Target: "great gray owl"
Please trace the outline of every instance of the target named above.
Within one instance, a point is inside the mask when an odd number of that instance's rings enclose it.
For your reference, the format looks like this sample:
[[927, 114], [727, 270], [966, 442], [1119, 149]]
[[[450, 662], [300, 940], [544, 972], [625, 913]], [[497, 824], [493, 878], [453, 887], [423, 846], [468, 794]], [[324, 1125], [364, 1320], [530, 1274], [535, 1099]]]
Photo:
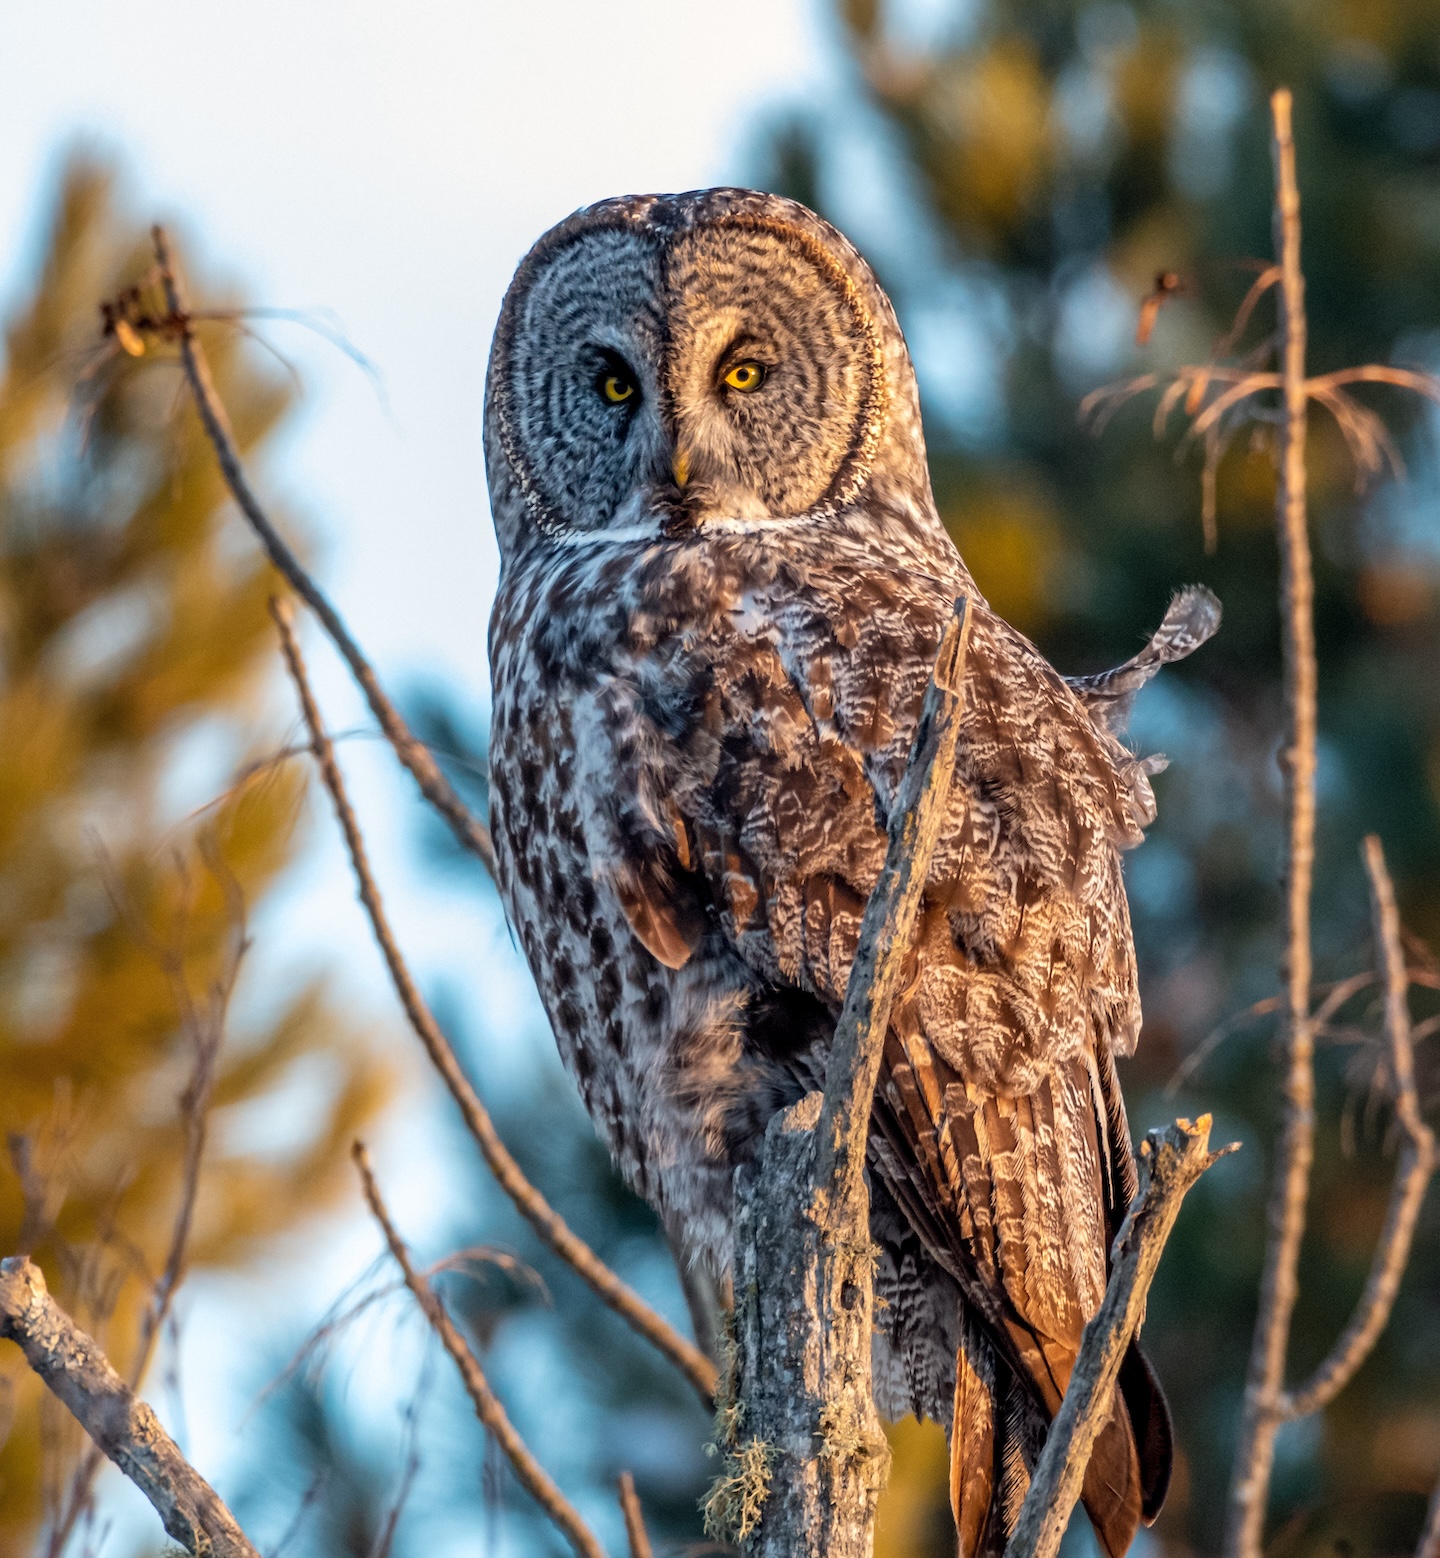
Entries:
[[[1183, 594], [1148, 648], [1115, 673], [1069, 684], [986, 606], [938, 517], [930, 488], [914, 374], [893, 310], [865, 262], [836, 230], [797, 203], [740, 189], [610, 199], [579, 212], [542, 237], [517, 270], [498, 323], [487, 385], [486, 462], [502, 570], [492, 621], [492, 815], [500, 889], [572, 1076], [625, 1177], [657, 1210], [683, 1259], [722, 1275], [731, 1263], [731, 1176], [775, 1110], [819, 1085], [866, 901], [886, 853], [886, 825], [937, 646], [958, 594], [972, 601], [966, 708], [949, 809], [887, 1044], [872, 1120], [870, 1171], [879, 1299], [874, 1384], [882, 1413], [926, 1413], [950, 1429], [952, 1501], [963, 1555], [999, 1553], [1106, 1279], [1109, 1243], [1135, 1186], [1131, 1144], [1113, 1059], [1133, 1049], [1141, 1020], [1120, 856], [1154, 814], [1147, 772], [1115, 735], [1139, 683], [1210, 635], [1219, 616], [1208, 593]], [[1171, 1465], [1169, 1416], [1146, 1362], [1133, 1347], [1082, 1495], [1105, 1549], [1116, 1558], [1162, 1501]]]

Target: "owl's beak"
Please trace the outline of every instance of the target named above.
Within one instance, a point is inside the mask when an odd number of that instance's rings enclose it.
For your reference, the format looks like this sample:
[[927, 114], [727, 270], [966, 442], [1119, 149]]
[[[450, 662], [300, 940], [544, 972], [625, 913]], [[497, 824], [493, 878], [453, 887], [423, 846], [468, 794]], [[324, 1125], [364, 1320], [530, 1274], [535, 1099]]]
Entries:
[[690, 451], [681, 443], [676, 449], [671, 462], [672, 473], [677, 486], [682, 489], [686, 486], [689, 478], [691, 466]]

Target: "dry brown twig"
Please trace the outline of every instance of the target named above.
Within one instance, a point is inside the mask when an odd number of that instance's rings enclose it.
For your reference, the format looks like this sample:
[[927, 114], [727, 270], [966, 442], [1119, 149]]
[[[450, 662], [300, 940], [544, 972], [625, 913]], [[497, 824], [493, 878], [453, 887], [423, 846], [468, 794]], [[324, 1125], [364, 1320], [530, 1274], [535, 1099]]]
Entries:
[[416, 1268], [383, 1203], [364, 1145], [357, 1142], [352, 1150], [368, 1206], [382, 1230], [391, 1253], [426, 1318], [459, 1369], [479, 1420], [510, 1461], [518, 1479], [582, 1558], [606, 1558], [605, 1551], [589, 1527], [538, 1462], [515, 1429], [473, 1353], [429, 1283]]
[[24, 1256], [0, 1260], [0, 1333], [20, 1345], [30, 1366], [79, 1421], [96, 1444], [145, 1495], [161, 1517], [167, 1533], [198, 1558], [260, 1558], [215, 1491], [186, 1461], [149, 1408], [113, 1369], [98, 1344], [75, 1325], [49, 1295], [41, 1271]]
[[[1311, 958], [1310, 904], [1314, 861], [1317, 688], [1312, 571], [1306, 498], [1306, 418], [1314, 388], [1305, 373], [1306, 325], [1300, 250], [1301, 232], [1290, 92], [1281, 89], [1272, 96], [1276, 182], [1276, 245], [1280, 259], [1284, 422], [1281, 435], [1277, 508], [1284, 646], [1286, 729], [1284, 761], [1287, 824], [1285, 953], [1281, 972], [1286, 996], [1284, 1026], [1287, 1066], [1283, 1128], [1268, 1213], [1269, 1234], [1228, 1510], [1224, 1550], [1227, 1558], [1259, 1558], [1277, 1433], [1286, 1418], [1284, 1376], [1292, 1318], [1298, 1295], [1298, 1266], [1314, 1151], [1314, 1019], [1310, 1010]], [[1335, 412], [1334, 398], [1321, 401]]]
[[[175, 945], [159, 941], [130, 905], [116, 874], [102, 855], [110, 895], [138, 941], [148, 948], [170, 983], [184, 1037], [192, 1052], [192, 1070], [179, 1102], [185, 1137], [180, 1179], [180, 1194], [164, 1266], [153, 1284], [151, 1298], [143, 1316], [138, 1344], [125, 1381], [133, 1392], [140, 1387], [183, 1278], [209, 1124], [209, 1112], [230, 1005], [250, 943], [246, 906], [242, 890], [210, 834], [200, 835], [200, 854], [223, 891], [229, 913], [230, 943], [225, 964], [202, 1002], [191, 987], [183, 942], [184, 909]], [[60, 1558], [80, 1517], [88, 1507], [103, 1448], [97, 1443], [88, 1447], [80, 1459], [46, 1545], [47, 1558]]]
[[[1185, 1058], [1166, 1084], [1165, 1095], [1173, 1098], [1226, 1038], [1261, 1018], [1278, 1012], [1284, 1003], [1278, 995], [1261, 999], [1218, 1024]], [[1333, 984], [1316, 986], [1312, 994], [1324, 991], [1324, 999], [1311, 1015], [1317, 1033], [1326, 1029], [1331, 1019], [1355, 995], [1377, 982], [1374, 971], [1363, 971]]]
[[1394, 891], [1379, 838], [1371, 834], [1364, 842], [1363, 853], [1370, 884], [1377, 957], [1385, 984], [1385, 1024], [1395, 1116], [1405, 1137], [1385, 1222], [1360, 1302], [1332, 1351], [1303, 1385], [1281, 1393], [1275, 1407], [1287, 1422], [1320, 1410], [1340, 1393], [1372, 1349], [1388, 1320], [1408, 1259], [1421, 1205], [1436, 1164], [1435, 1137], [1421, 1117], [1415, 1084], [1412, 1031], [1408, 1005], [1409, 983]]
[[[1154, 420], [1157, 437], [1181, 402], [1190, 421], [1180, 452], [1198, 439], [1205, 447], [1203, 514], [1207, 551], [1215, 546], [1215, 479], [1220, 460], [1232, 436], [1245, 424], [1274, 432], [1278, 470], [1276, 524], [1280, 557], [1286, 726], [1282, 758], [1287, 826], [1281, 1013], [1286, 1068], [1282, 1133], [1267, 1214], [1268, 1238], [1225, 1531], [1224, 1558], [1259, 1558], [1276, 1436], [1281, 1423], [1324, 1406], [1354, 1374], [1386, 1322], [1408, 1255], [1419, 1206], [1434, 1166], [1435, 1148], [1415, 1100], [1406, 989], [1433, 976], [1405, 968], [1401, 933], [1378, 840], [1365, 844], [1386, 996], [1386, 1027], [1397, 1114], [1406, 1138], [1384, 1231], [1361, 1302], [1329, 1358], [1304, 1386], [1287, 1392], [1284, 1378], [1314, 1148], [1315, 1040], [1344, 1002], [1374, 978], [1365, 974], [1341, 983], [1318, 1008], [1312, 1008], [1311, 904], [1316, 818], [1315, 792], [1317, 695], [1313, 576], [1306, 499], [1307, 415], [1313, 401], [1333, 416], [1355, 462], [1358, 489], [1387, 466], [1402, 475], [1400, 452], [1380, 418], [1349, 395], [1349, 386], [1368, 383], [1396, 386], [1440, 403], [1440, 378], [1373, 363], [1315, 377], [1306, 376], [1306, 321], [1291, 93], [1283, 88], [1272, 94], [1276, 263], [1262, 268], [1209, 364], [1183, 366], [1167, 379], [1153, 372], [1095, 391], [1082, 402], [1079, 415], [1099, 431], [1120, 406], [1146, 390], [1162, 389]], [[1235, 350], [1262, 296], [1278, 291], [1280, 329], [1235, 364], [1217, 360]], [[1151, 295], [1142, 311], [1141, 326], [1152, 325], [1160, 304], [1180, 287], [1175, 282]], [[1219, 1028], [1186, 1066], [1192, 1070], [1228, 1030], [1261, 1007]], [[1257, 396], [1279, 391], [1279, 405], [1258, 405]], [[1274, 371], [1261, 365], [1274, 349], [1279, 357]]]
[[643, 1518], [643, 1514], [632, 1476], [629, 1471], [623, 1471], [618, 1480], [618, 1494], [626, 1529], [630, 1558], [653, 1558], [653, 1550]]
[[715, 1388], [715, 1366], [616, 1275], [565, 1222], [528, 1180], [499, 1136], [488, 1113], [459, 1064], [453, 1050], [420, 993], [398, 948], [368, 862], [366, 847], [308, 679], [305, 665], [286, 605], [276, 600], [271, 606], [281, 637], [283, 651], [311, 738], [311, 748], [334, 807], [373, 932], [409, 1022], [460, 1109], [466, 1125], [501, 1187], [546, 1244], [581, 1276], [599, 1297], [680, 1368], [708, 1404]]
[[[1098, 388], [1082, 399], [1078, 417], [1099, 434], [1123, 405], [1149, 390], [1162, 390], [1153, 418], [1155, 437], [1163, 436], [1172, 412], [1181, 404], [1191, 422], [1175, 452], [1179, 460], [1196, 441], [1203, 445], [1202, 514], [1206, 552], [1214, 552], [1217, 543], [1216, 484], [1219, 465], [1236, 434], [1245, 428], [1283, 424], [1292, 430], [1297, 408], [1314, 400], [1333, 416], [1355, 463], [1357, 492], [1388, 467], [1398, 477], [1404, 476], [1404, 459], [1380, 416], [1348, 394], [1348, 386], [1369, 382], [1409, 390], [1440, 404], [1440, 380], [1430, 374], [1382, 364], [1369, 364], [1313, 377], [1304, 374], [1303, 281], [1298, 265], [1299, 205], [1297, 192], [1291, 207], [1294, 271], [1284, 261], [1285, 222], [1276, 233], [1281, 262], [1263, 267], [1237, 309], [1230, 329], [1216, 344], [1207, 363], [1182, 365], [1169, 378], [1152, 372]], [[1235, 352], [1263, 296], [1278, 287], [1281, 297], [1282, 329], [1247, 352], [1238, 364], [1221, 361]], [[1161, 304], [1185, 289], [1179, 277], [1167, 272], [1142, 304], [1137, 342], [1146, 345]], [[1288, 92], [1283, 94], [1290, 187], [1294, 192], [1294, 162]], [[1278, 344], [1285, 359], [1298, 342], [1296, 360], [1282, 360], [1279, 372], [1255, 367]], [[1281, 391], [1280, 407], [1256, 405], [1256, 396]], [[1299, 335], [1283, 323], [1288, 319], [1299, 321]]]
[[164, 292], [165, 310], [160, 315], [126, 308], [124, 298], [104, 307], [107, 333], [129, 332], [130, 344], [120, 343], [133, 356], [137, 345], [143, 353], [147, 334], [178, 343], [184, 373], [231, 496], [257, 535], [270, 561], [312, 610], [349, 667], [381, 729], [428, 801], [439, 811], [462, 846], [474, 853], [494, 876], [494, 853], [488, 829], [469, 811], [439, 767], [427, 746], [414, 735], [384, 690], [374, 670], [337, 613], [269, 519], [247, 480], [227, 415], [212, 378], [202, 344], [197, 338], [163, 228], [152, 229], [159, 284]]
[[1073, 1372], [1030, 1483], [1015, 1530], [1006, 1547], [1005, 1558], [1055, 1558], [1080, 1492], [1090, 1454], [1110, 1410], [1121, 1361], [1143, 1316], [1147, 1293], [1185, 1194], [1215, 1161], [1238, 1147], [1234, 1143], [1214, 1153], [1208, 1151], [1209, 1115], [1192, 1124], [1183, 1119], [1168, 1127], [1150, 1132], [1140, 1151], [1140, 1186], [1113, 1244], [1111, 1273], [1100, 1308], [1085, 1327]]

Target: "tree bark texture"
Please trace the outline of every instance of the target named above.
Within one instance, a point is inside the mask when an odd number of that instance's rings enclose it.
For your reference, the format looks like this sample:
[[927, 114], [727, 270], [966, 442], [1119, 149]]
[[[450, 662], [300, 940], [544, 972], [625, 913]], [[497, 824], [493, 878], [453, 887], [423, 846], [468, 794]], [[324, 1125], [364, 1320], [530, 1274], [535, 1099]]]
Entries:
[[890, 817], [886, 860], [866, 908], [827, 1067], [825, 1088], [772, 1118], [757, 1162], [737, 1169], [735, 1185], [735, 1355], [718, 1403], [717, 1440], [726, 1462], [706, 1501], [707, 1529], [719, 1539], [737, 1542], [748, 1558], [870, 1558], [876, 1505], [888, 1473], [889, 1449], [872, 1399], [873, 1254], [864, 1168], [872, 1102], [890, 1012], [947, 806], [963, 709], [969, 613], [962, 597], [943, 636]]
[[817, 1091], [771, 1119], [759, 1161], [736, 1172], [735, 1366], [729, 1388], [743, 1393], [721, 1400], [718, 1435], [727, 1459], [707, 1508], [711, 1529], [737, 1541], [746, 1558], [870, 1558], [874, 1513], [889, 1467], [889, 1449], [871, 1395], [872, 1249], [868, 1236], [835, 1238], [811, 1189], [822, 1097]]
[[260, 1558], [212, 1487], [188, 1464], [147, 1403], [138, 1399], [110, 1364], [99, 1345], [51, 1299], [41, 1270], [22, 1255], [0, 1261], [0, 1333], [20, 1345], [30, 1366], [82, 1425], [95, 1443], [145, 1495], [160, 1516], [167, 1533], [197, 1558]]

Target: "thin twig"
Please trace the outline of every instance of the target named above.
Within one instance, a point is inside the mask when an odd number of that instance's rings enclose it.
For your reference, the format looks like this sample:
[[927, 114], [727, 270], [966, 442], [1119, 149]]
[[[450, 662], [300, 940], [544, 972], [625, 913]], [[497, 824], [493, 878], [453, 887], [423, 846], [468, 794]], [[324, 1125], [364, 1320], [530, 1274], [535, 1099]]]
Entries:
[[202, 1014], [191, 991], [181, 948], [165, 964], [194, 1056], [193, 1071], [180, 1101], [186, 1139], [182, 1170], [182, 1190], [167, 1258], [142, 1326], [140, 1351], [131, 1382], [138, 1386], [156, 1340], [168, 1316], [183, 1275], [199, 1185], [200, 1170], [208, 1134], [209, 1112], [229, 1008], [250, 943], [243, 892], [211, 836], [202, 835], [199, 849], [225, 897], [230, 918], [231, 940], [226, 965], [210, 991], [209, 1007]]
[[282, 1558], [302, 1529], [306, 1517], [320, 1496], [330, 1473], [329, 1465], [322, 1464], [311, 1479], [292, 1519], [268, 1558]]
[[1182, 448], [1204, 435], [1228, 411], [1243, 400], [1263, 391], [1286, 387], [1281, 375], [1256, 372], [1246, 375], [1206, 406], [1195, 419], [1181, 441]]
[[1280, 266], [1271, 264], [1264, 267], [1250, 287], [1235, 314], [1230, 331], [1215, 346], [1211, 354], [1218, 357], [1229, 355], [1238, 345], [1243, 336], [1255, 308], [1266, 292], [1283, 281], [1283, 272]]
[[452, 1048], [424, 1000], [398, 948], [370, 868], [362, 834], [347, 795], [343, 779], [314, 697], [286, 605], [278, 600], [271, 603], [286, 660], [311, 737], [312, 750], [337, 815], [358, 884], [359, 895], [408, 1020], [459, 1107], [464, 1121], [500, 1186], [548, 1246], [588, 1283], [598, 1296], [681, 1369], [708, 1405], [713, 1395], [717, 1375], [713, 1363], [622, 1281], [568, 1225], [528, 1180], [500, 1138], [490, 1116], [462, 1070]]
[[[1310, 1387], [1290, 1398], [1283, 1387], [1314, 1148], [1314, 1046], [1329, 1017], [1311, 1009], [1311, 902], [1314, 864], [1317, 689], [1313, 576], [1306, 501], [1307, 411], [1312, 400], [1333, 416], [1355, 462], [1358, 488], [1388, 465], [1398, 475], [1404, 472], [1400, 451], [1383, 420], [1344, 391], [1352, 383], [1389, 384], [1440, 401], [1440, 377], [1373, 363], [1307, 379], [1305, 281], [1300, 262], [1301, 225], [1292, 120], [1292, 94], [1282, 87], [1271, 98], [1275, 176], [1274, 234], [1278, 264], [1265, 267], [1243, 301], [1231, 332], [1216, 345], [1217, 356], [1234, 349], [1262, 293], [1279, 284], [1280, 331], [1243, 355], [1242, 365], [1187, 365], [1165, 378], [1153, 373], [1099, 388], [1081, 402], [1080, 417], [1098, 431], [1116, 408], [1144, 390], [1163, 387], [1155, 415], [1157, 436], [1182, 397], [1190, 425], [1180, 445], [1204, 441], [1203, 514], [1207, 551], [1214, 543], [1216, 470], [1229, 434], [1243, 420], [1276, 427], [1278, 470], [1276, 520], [1280, 556], [1286, 731], [1282, 760], [1286, 800], [1285, 923], [1279, 1011], [1286, 1056], [1283, 1125], [1268, 1206], [1266, 1255], [1226, 1521], [1223, 1558], [1259, 1558], [1277, 1432], [1290, 1409], [1310, 1401]], [[1408, 1157], [1399, 1171], [1389, 1223], [1361, 1308], [1340, 1343], [1337, 1378], [1347, 1377], [1350, 1348], [1372, 1345], [1371, 1328], [1393, 1297], [1389, 1253], [1404, 1241], [1424, 1187]], [[1218, 1029], [1176, 1075], [1182, 1081], [1233, 1025]], [[1257, 405], [1255, 393], [1280, 389], [1280, 405]], [[1434, 971], [1410, 970], [1408, 983], [1427, 983]], [[1261, 370], [1278, 346], [1279, 374]], [[1315, 1382], [1329, 1399], [1329, 1375]], [[1351, 995], [1335, 991], [1336, 1008]], [[1419, 1137], [1407, 1131], [1411, 1153]], [[1227, 386], [1211, 400], [1211, 386]]]
[[[179, 1101], [185, 1136], [181, 1173], [181, 1189], [166, 1258], [142, 1320], [138, 1344], [127, 1375], [128, 1387], [138, 1391], [183, 1279], [209, 1124], [209, 1114], [230, 1003], [249, 944], [244, 895], [212, 839], [202, 835], [200, 849], [210, 870], [220, 884], [230, 912], [231, 944], [225, 967], [211, 991], [208, 1009], [202, 1012], [190, 987], [183, 945], [160, 945], [125, 900], [118, 879], [111, 871], [111, 893], [138, 940], [150, 948], [170, 984], [183, 1030], [194, 1056], [191, 1074]], [[51, 1532], [46, 1549], [47, 1558], [60, 1558], [88, 1501], [102, 1459], [99, 1446], [90, 1445], [76, 1466], [63, 1508]]]
[[160, 1516], [168, 1534], [198, 1558], [260, 1558], [212, 1487], [189, 1465], [146, 1403], [139, 1399], [109, 1363], [97, 1342], [74, 1324], [49, 1295], [41, 1270], [22, 1255], [0, 1261], [0, 1333], [19, 1344], [31, 1368], [74, 1416], [98, 1446], [145, 1495]]
[[1440, 1485], [1437, 1486], [1432, 1495], [1428, 1509], [1426, 1522], [1416, 1552], [1416, 1558], [1440, 1558]]
[[1209, 1057], [1224, 1039], [1248, 1026], [1260, 1018], [1272, 1014], [1282, 1005], [1278, 996], [1265, 997], [1221, 1022], [1186, 1056], [1167, 1082], [1164, 1091], [1166, 1097], [1173, 1097]]
[[421, 1404], [429, 1388], [431, 1356], [427, 1355], [420, 1379], [403, 1413], [405, 1450], [396, 1491], [372, 1543], [367, 1558], [390, 1558], [399, 1524], [421, 1467], [418, 1440]]
[[151, 232], [172, 326], [178, 337], [182, 362], [202, 423], [233, 499], [258, 536], [270, 560], [316, 614], [360, 686], [375, 717], [403, 765], [411, 772], [425, 798], [441, 813], [462, 846], [472, 851], [494, 877], [495, 861], [489, 830], [470, 812], [435, 761], [428, 747], [413, 734], [383, 689], [376, 674], [337, 613], [268, 518], [248, 483], [226, 412], [213, 381], [203, 348], [194, 331], [163, 229], [157, 226]]
[[1300, 261], [1300, 202], [1296, 178], [1291, 92], [1280, 88], [1271, 97], [1276, 184], [1275, 237], [1280, 262], [1284, 422], [1282, 430], [1276, 520], [1281, 562], [1286, 737], [1283, 763], [1287, 818], [1285, 877], [1285, 949], [1280, 978], [1286, 999], [1283, 1018], [1287, 1063], [1283, 1128], [1267, 1216], [1269, 1232], [1225, 1533], [1224, 1558], [1259, 1558], [1291, 1321], [1298, 1293], [1298, 1261], [1305, 1222], [1314, 1140], [1313, 1026], [1310, 1011], [1311, 953], [1311, 898], [1314, 854], [1317, 679], [1313, 611], [1313, 580], [1306, 505], [1306, 443], [1307, 419], [1305, 283]]
[[1408, 389], [1425, 396], [1433, 401], [1440, 402], [1440, 380], [1431, 374], [1377, 364], [1370, 364], [1341, 370], [1309, 379], [1307, 386], [1309, 392], [1317, 395], [1326, 388], [1352, 383], [1382, 383]]
[[1371, 1351], [1387, 1322], [1409, 1257], [1415, 1227], [1436, 1160], [1435, 1137], [1421, 1117], [1415, 1082], [1408, 991], [1409, 982], [1394, 891], [1378, 836], [1370, 835], [1364, 840], [1363, 853], [1370, 884], [1377, 957], [1385, 980], [1385, 1018], [1396, 1115], [1405, 1136], [1385, 1223], [1360, 1302], [1330, 1354], [1304, 1385], [1281, 1395], [1279, 1408], [1288, 1420], [1322, 1409], [1343, 1389]]
[[891, 812], [887, 856], [879, 879], [867, 903], [826, 1070], [824, 1101], [817, 1126], [813, 1183], [837, 1206], [866, 1206], [863, 1183], [873, 1098], [893, 999], [898, 990], [929, 868], [946, 812], [964, 706], [963, 691], [970, 623], [967, 601], [962, 596], [944, 633], [917, 725], [910, 758]]
[[415, 1267], [383, 1204], [363, 1143], [355, 1142], [353, 1154], [371, 1212], [380, 1225], [392, 1255], [432, 1328], [456, 1363], [481, 1423], [503, 1450], [522, 1484], [582, 1558], [605, 1558], [604, 1550], [589, 1527], [526, 1446], [491, 1388], [481, 1366], [432, 1287]]
[[[1167, 1083], [1164, 1090], [1166, 1097], [1174, 1096], [1189, 1078], [1209, 1057], [1221, 1041], [1263, 1016], [1267, 1016], [1279, 1010], [1283, 1004], [1280, 996], [1271, 996], [1260, 1000], [1217, 1025], [1184, 1060]], [[1364, 971], [1328, 986], [1319, 985], [1316, 991], [1326, 991], [1325, 998], [1312, 1014], [1312, 1021], [1318, 1035], [1335, 1014], [1357, 993], [1375, 983], [1376, 977], [1373, 971]]]
[[1207, 1149], [1211, 1118], [1206, 1114], [1192, 1125], [1187, 1119], [1150, 1133], [1141, 1149], [1140, 1186], [1113, 1244], [1111, 1274], [1102, 1303], [1083, 1331], [1080, 1349], [1061, 1406], [1050, 1428], [1013, 1533], [1005, 1549], [1005, 1558], [1054, 1558], [1081, 1490], [1092, 1448], [1110, 1413], [1121, 1362], [1144, 1312], [1147, 1293], [1185, 1194], [1213, 1163], [1236, 1148], [1235, 1143], [1213, 1154]]
[[653, 1550], [644, 1521], [642, 1510], [631, 1473], [627, 1470], [622, 1472], [618, 1480], [618, 1495], [626, 1529], [630, 1558], [653, 1558]]

